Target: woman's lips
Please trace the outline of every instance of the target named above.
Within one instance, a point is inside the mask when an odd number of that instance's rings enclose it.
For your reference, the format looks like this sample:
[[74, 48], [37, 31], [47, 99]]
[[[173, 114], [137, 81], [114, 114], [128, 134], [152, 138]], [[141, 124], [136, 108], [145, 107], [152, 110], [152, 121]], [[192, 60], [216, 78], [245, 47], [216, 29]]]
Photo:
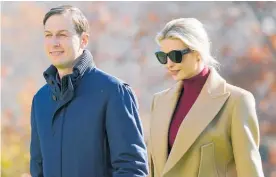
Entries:
[[177, 75], [180, 70], [169, 70], [169, 73], [172, 75]]

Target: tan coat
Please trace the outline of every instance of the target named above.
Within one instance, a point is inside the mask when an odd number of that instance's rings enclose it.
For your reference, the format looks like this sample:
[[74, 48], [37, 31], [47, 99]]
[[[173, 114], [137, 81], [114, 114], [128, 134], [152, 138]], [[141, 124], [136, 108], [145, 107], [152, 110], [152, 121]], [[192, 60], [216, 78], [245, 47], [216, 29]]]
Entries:
[[212, 68], [210, 74], [199, 96], [183, 121], [180, 127], [173, 146], [168, 156], [168, 132], [171, 119], [181, 91], [182, 82], [178, 82], [174, 87], [154, 95], [152, 106], [152, 115], [150, 125], [149, 149], [151, 176], [154, 177], [263, 177], [262, 163], [259, 151], [258, 152], [260, 138], [258, 121], [255, 108], [255, 100], [253, 96], [250, 92], [226, 83], [224, 79]]

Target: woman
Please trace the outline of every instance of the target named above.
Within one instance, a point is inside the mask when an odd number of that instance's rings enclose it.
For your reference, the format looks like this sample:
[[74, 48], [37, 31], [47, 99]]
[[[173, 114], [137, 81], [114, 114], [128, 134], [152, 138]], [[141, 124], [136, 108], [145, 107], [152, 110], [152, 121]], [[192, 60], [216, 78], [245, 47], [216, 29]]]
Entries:
[[208, 37], [202, 23], [193, 18], [181, 18], [169, 22], [157, 36], [156, 38], [161, 50], [155, 53], [159, 62], [164, 65], [175, 81], [178, 81], [176, 85], [164, 91], [155, 94], [152, 105], [152, 113], [149, 144], [151, 171], [151, 176], [156, 177], [263, 177], [262, 163], [258, 149], [259, 145], [259, 133], [258, 120], [256, 114], [254, 97], [250, 92], [229, 84], [220, 76], [216, 70], [219, 64], [210, 54], [210, 45]]

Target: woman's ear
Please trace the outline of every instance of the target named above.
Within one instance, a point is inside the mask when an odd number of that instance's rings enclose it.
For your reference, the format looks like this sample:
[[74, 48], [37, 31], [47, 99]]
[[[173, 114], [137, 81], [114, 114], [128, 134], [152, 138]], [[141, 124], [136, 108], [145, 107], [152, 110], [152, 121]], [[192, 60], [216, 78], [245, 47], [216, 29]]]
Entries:
[[201, 56], [199, 52], [198, 51], [194, 51], [195, 57], [197, 60], [198, 61], [202, 60], [201, 59]]

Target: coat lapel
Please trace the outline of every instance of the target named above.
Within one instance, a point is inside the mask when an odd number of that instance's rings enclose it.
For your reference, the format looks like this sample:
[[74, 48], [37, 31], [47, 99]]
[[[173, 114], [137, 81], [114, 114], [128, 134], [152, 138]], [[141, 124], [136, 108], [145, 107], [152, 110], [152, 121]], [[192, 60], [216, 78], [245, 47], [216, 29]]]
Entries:
[[[212, 68], [209, 76], [197, 99], [183, 121], [178, 131], [175, 141], [168, 158], [163, 169], [163, 174], [167, 173], [181, 158], [188, 150], [202, 132], [214, 118], [217, 114], [228, 98], [230, 93], [225, 91], [225, 85], [226, 83], [224, 79], [220, 77], [218, 73]], [[166, 121], [167, 127], [169, 126], [170, 122]], [[169, 112], [173, 112], [174, 108], [173, 110]], [[168, 116], [167, 114], [163, 116]]]
[[168, 157], [168, 139], [169, 127], [174, 111], [176, 105], [178, 100], [178, 98], [181, 93], [182, 86], [183, 82], [181, 81], [180, 81], [171, 89], [168, 92], [164, 97], [160, 97], [160, 101], [158, 98], [158, 102], [160, 102], [163, 104], [158, 104], [158, 108], [154, 110], [154, 114], [153, 119], [151, 122], [152, 127], [150, 132], [151, 144], [152, 151], [154, 158], [155, 166], [158, 170], [160, 173], [163, 169]]

